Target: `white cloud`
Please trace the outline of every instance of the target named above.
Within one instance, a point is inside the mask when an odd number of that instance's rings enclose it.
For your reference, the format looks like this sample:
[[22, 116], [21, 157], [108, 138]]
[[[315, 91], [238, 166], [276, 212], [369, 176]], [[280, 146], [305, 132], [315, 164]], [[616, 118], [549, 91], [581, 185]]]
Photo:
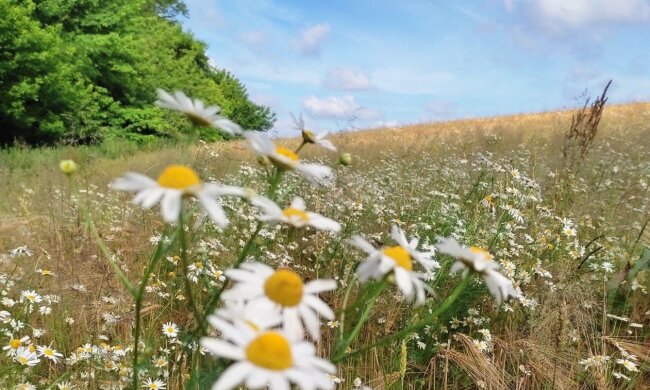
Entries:
[[323, 98], [319, 98], [313, 95], [306, 98], [303, 103], [303, 106], [309, 115], [315, 118], [328, 119], [341, 119], [354, 113], [359, 107], [354, 97], [349, 95], [342, 97], [331, 96]]
[[294, 49], [306, 56], [319, 56], [322, 44], [329, 34], [331, 30], [329, 24], [325, 23], [320, 23], [309, 28], [303, 31], [300, 39], [294, 42]]
[[615, 24], [628, 24], [650, 22], [650, 2], [646, 0], [540, 0], [524, 1], [504, 0], [505, 8], [510, 12], [517, 13], [521, 12], [528, 22], [537, 27], [552, 33], [559, 34], [570, 31], [580, 30], [588, 27]]
[[334, 90], [349, 91], [357, 91], [370, 89], [373, 87], [369, 77], [362, 71], [356, 68], [342, 67], [335, 67], [327, 70], [326, 76], [322, 84], [327, 88]]

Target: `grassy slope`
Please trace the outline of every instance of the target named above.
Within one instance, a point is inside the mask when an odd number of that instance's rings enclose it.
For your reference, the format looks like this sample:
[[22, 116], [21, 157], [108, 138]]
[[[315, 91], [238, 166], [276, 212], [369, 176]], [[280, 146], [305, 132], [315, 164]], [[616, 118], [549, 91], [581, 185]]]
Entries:
[[[332, 190], [314, 189], [293, 179], [284, 189], [283, 200], [300, 193], [315, 210], [347, 223], [350, 232], [362, 232], [384, 242], [391, 221], [402, 223], [408, 230], [432, 241], [436, 234], [458, 233], [468, 242], [488, 247], [532, 275], [537, 259], [553, 273], [554, 292], [543, 278], [533, 276], [523, 290], [540, 304], [534, 311], [516, 309], [510, 317], [496, 312], [478, 284], [453, 314], [462, 319], [469, 307], [476, 307], [494, 323], [488, 327], [498, 339], [492, 362], [485, 365], [459, 337], [449, 352], [438, 355], [430, 339], [424, 351], [409, 342], [404, 388], [420, 388], [446, 382], [462, 388], [482, 378], [494, 389], [518, 382], [517, 362], [527, 366], [533, 375], [520, 377], [524, 387], [574, 387], [578, 382], [591, 386], [623, 386], [608, 373], [584, 374], [576, 362], [592, 353], [611, 352], [598, 336], [602, 322], [602, 282], [594, 281], [590, 268], [574, 271], [578, 259], [571, 258], [557, 218], [568, 217], [577, 224], [581, 245], [602, 234], [604, 250], [588, 262], [613, 261], [619, 271], [637, 256], [639, 248], [632, 245], [648, 215], [650, 172], [650, 103], [608, 107], [591, 154], [570, 180], [562, 181], [556, 176], [561, 166], [562, 134], [570, 120], [570, 113], [546, 113], [418, 125], [335, 135], [333, 142], [356, 157], [352, 167], [338, 169], [338, 186]], [[108, 295], [125, 298], [94, 245], [85, 232], [69, 193], [71, 184], [57, 169], [59, 158], [74, 158], [82, 168], [75, 185], [82, 188], [106, 241], [136, 277], [151, 249], [148, 238], [162, 229], [158, 216], [124, 207], [127, 197], [116, 196], [106, 189], [107, 183], [128, 169], [155, 175], [167, 164], [181, 162], [196, 167], [203, 177], [260, 186], [256, 174], [235, 174], [253, 158], [243, 142], [186, 148], [176, 147], [130, 155], [121, 159], [108, 159], [95, 149], [56, 149], [45, 152], [23, 151], [0, 152], [0, 253], [24, 244], [36, 251], [31, 263], [22, 268], [22, 282], [62, 296], [63, 301], [54, 314], [75, 317], [77, 326], [66, 332], [61, 320], [46, 324], [60, 349], [70, 350], [88, 340], [88, 331], [109, 333], [114, 340], [124, 340], [130, 330], [128, 305], [110, 305], [99, 298]], [[346, 248], [335, 252], [326, 249], [335, 243], [326, 237], [306, 235], [294, 249], [284, 237], [268, 244], [271, 252], [294, 258], [294, 265], [310, 275], [335, 275], [345, 281], [360, 255]], [[399, 386], [400, 355], [390, 350], [375, 351], [343, 366], [341, 376], [350, 384], [357, 375], [377, 386]], [[539, 183], [540, 204], [518, 204], [516, 199], [503, 198], [503, 204], [516, 204], [525, 221], [517, 225], [501, 208], [493, 215], [479, 202], [489, 193], [505, 193], [509, 187], [526, 192], [507, 172], [514, 168]], [[376, 315], [362, 341], [366, 343], [411, 321], [418, 313], [403, 308]], [[648, 325], [647, 297], [635, 292], [624, 314]], [[181, 307], [166, 308], [148, 318], [153, 335], [161, 322], [172, 318], [182, 326], [186, 313]], [[244, 238], [249, 225], [237, 222], [219, 243], [228, 248], [236, 247], [239, 234]], [[109, 329], [101, 322], [101, 313], [109, 311], [122, 315], [122, 321]], [[58, 276], [55, 281], [41, 280], [31, 268], [51, 268]], [[454, 280], [443, 276], [435, 282], [441, 297], [453, 286]], [[630, 336], [617, 323], [606, 327], [605, 333], [612, 336]], [[70, 288], [75, 283], [84, 283], [91, 292], [84, 298]], [[336, 161], [334, 157], [309, 150], [305, 157]], [[225, 268], [232, 256], [226, 250], [214, 263]], [[506, 173], [486, 164], [479, 153], [505, 168]], [[465, 326], [461, 332], [475, 338], [478, 326]], [[639, 389], [650, 382], [642, 377], [628, 386]], [[340, 305], [342, 292], [328, 298], [335, 307]], [[577, 331], [581, 336], [578, 344], [570, 342], [570, 331]], [[233, 206], [233, 220], [248, 210]], [[398, 298], [384, 297], [384, 307], [391, 307]], [[446, 337], [439, 328], [431, 336], [442, 340]], [[539, 357], [517, 355], [517, 349]], [[165, 304], [152, 298], [151, 307]], [[524, 233], [535, 241], [526, 245]], [[551, 210], [548, 217], [537, 205]], [[327, 350], [330, 342], [326, 339], [321, 348]], [[522, 227], [511, 231], [508, 223]], [[646, 336], [631, 341], [647, 342]], [[512, 250], [513, 242], [524, 247]], [[551, 378], [549, 364], [555, 367]]]

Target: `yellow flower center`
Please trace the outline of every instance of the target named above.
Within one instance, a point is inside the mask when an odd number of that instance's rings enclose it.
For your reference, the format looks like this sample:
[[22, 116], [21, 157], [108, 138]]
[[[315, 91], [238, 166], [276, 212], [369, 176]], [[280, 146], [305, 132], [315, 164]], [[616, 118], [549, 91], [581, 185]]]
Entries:
[[469, 248], [472, 253], [483, 255], [484, 260], [488, 261], [492, 261], [493, 259], [493, 255], [492, 255], [487, 251], [483, 249], [478, 247], [473, 246]]
[[203, 269], [203, 265], [202, 262], [198, 262], [198, 261], [194, 263], [195, 268], [198, 269]]
[[283, 215], [286, 217], [290, 219], [297, 217], [302, 221], [306, 222], [309, 219], [307, 213], [301, 210], [294, 208], [290, 207], [283, 210]]
[[293, 361], [290, 344], [284, 336], [276, 332], [265, 332], [253, 340], [246, 349], [246, 356], [248, 360], [258, 366], [268, 369], [278, 371], [285, 370], [293, 366]]
[[47, 349], [43, 351], [43, 354], [47, 356], [53, 356], [53, 351], [51, 349]]
[[150, 385], [150, 389], [154, 389], [154, 390], [159, 388], [157, 384], [153, 383]]
[[201, 182], [196, 172], [192, 169], [186, 166], [178, 165], [170, 165], [159, 175], [157, 182], [161, 187], [170, 188], [181, 190], [185, 190], [200, 184]]
[[29, 294], [26, 297], [26, 299], [30, 301], [30, 302], [34, 302], [36, 298], [35, 295]]
[[10, 347], [15, 350], [16, 349], [18, 349], [21, 345], [21, 341], [18, 339], [12, 339], [10, 342]]
[[383, 249], [383, 253], [387, 256], [394, 260], [398, 266], [408, 271], [412, 271], [413, 267], [411, 255], [405, 249], [400, 246], [394, 246]]
[[294, 162], [297, 162], [299, 159], [298, 155], [292, 151], [286, 148], [282, 147], [276, 147], [276, 153], [289, 159]]
[[175, 329], [172, 327], [167, 327], [166, 332], [167, 330], [167, 333], [171, 334], [175, 333]]
[[18, 359], [19, 363], [23, 365], [27, 365], [28, 363], [28, 359], [26, 357], [22, 356], [21, 355]]
[[296, 306], [301, 302], [303, 293], [303, 283], [301, 277], [293, 271], [285, 269], [282, 269], [277, 271], [266, 280], [264, 286], [265, 295], [273, 301], [283, 306], [288, 307]]
[[34, 351], [35, 353], [36, 349], [33, 345], [29, 345], [28, 350], [33, 353]]

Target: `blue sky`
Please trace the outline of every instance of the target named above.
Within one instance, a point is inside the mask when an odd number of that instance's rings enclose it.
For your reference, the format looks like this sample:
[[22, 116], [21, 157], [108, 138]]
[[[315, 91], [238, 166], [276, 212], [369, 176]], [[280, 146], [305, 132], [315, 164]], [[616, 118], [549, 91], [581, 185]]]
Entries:
[[318, 130], [348, 130], [352, 125], [359, 128], [558, 109], [575, 106], [579, 95], [587, 88], [591, 94], [597, 94], [609, 78], [615, 79], [610, 95], [613, 102], [650, 100], [650, 0], [478, 0], [474, 1], [378, 0], [279, 1], [275, 0], [186, 0], [191, 16], [182, 23], [209, 46], [208, 54], [215, 66], [229, 70], [245, 84], [253, 101], [272, 107], [279, 117], [273, 133], [288, 135], [292, 134], [291, 113], [303, 114], [309, 127]]

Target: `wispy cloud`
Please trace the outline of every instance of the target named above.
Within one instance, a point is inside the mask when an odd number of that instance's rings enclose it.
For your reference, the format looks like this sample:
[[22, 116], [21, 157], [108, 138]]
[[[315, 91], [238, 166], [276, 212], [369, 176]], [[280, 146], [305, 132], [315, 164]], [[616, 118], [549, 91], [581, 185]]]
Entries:
[[339, 119], [344, 118], [352, 114], [360, 107], [353, 96], [349, 95], [341, 97], [331, 96], [320, 98], [312, 95], [306, 98], [303, 103], [303, 106], [305, 110], [311, 117], [321, 119]]
[[321, 51], [321, 47], [324, 41], [325, 41], [331, 30], [328, 23], [320, 23], [305, 29], [302, 33], [300, 39], [294, 42], [294, 49], [303, 55], [308, 56], [319, 56]]
[[524, 1], [506, 0], [504, 4], [508, 12], [518, 13], [532, 25], [553, 34], [560, 34], [577, 31], [596, 26], [601, 27], [605, 25], [645, 23], [650, 22], [650, 3], [646, 0], [540, 0]]

